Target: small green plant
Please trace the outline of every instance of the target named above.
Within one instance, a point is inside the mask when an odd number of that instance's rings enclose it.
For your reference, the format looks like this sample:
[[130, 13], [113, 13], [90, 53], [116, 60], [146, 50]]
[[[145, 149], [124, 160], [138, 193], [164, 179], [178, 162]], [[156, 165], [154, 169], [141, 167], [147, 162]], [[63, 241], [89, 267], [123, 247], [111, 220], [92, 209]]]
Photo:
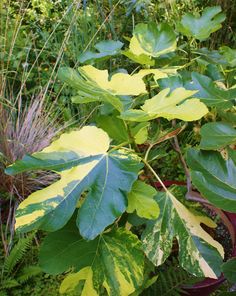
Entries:
[[[61, 68], [58, 76], [76, 92], [71, 101], [76, 104], [100, 103], [100, 111], [95, 120], [95, 124], [65, 133], [41, 151], [26, 156], [6, 168], [5, 172], [10, 175], [39, 170], [52, 171], [58, 174], [59, 180], [47, 187], [33, 193], [19, 205], [16, 214], [16, 230], [22, 233], [38, 229], [49, 232], [41, 247], [39, 258], [40, 265], [45, 272], [54, 275], [69, 271], [60, 288], [61, 294], [75, 291], [78, 295], [98, 295], [123, 296], [140, 294], [145, 286], [147, 267], [145, 261], [149, 260], [153, 269], [163, 264], [172, 253], [173, 242], [178, 241], [178, 265], [194, 277], [207, 277], [216, 279], [220, 276], [224, 255], [224, 248], [202, 227], [202, 223], [211, 228], [216, 227], [216, 223], [203, 213], [194, 209], [196, 202], [209, 203], [221, 209], [236, 212], [236, 190], [234, 178], [236, 174], [235, 131], [235, 78], [229, 77], [227, 73], [236, 73], [228, 51], [220, 50], [216, 52], [201, 48], [201, 42], [221, 27], [224, 17], [219, 6], [204, 9], [202, 15], [194, 16], [189, 14], [183, 17], [174, 29], [168, 24], [138, 24], [135, 28], [128, 48], [120, 53], [129, 58], [131, 64], [138, 64], [130, 74], [122, 69], [114, 72], [100, 69], [91, 65], [80, 66], [77, 71], [71, 68]], [[159, 146], [169, 140], [179, 158], [185, 174], [186, 187], [167, 187], [158, 166]], [[184, 139], [180, 142], [181, 134], [184, 130], [193, 135], [199, 127], [201, 133], [193, 140], [199, 144], [194, 148]], [[159, 192], [152, 186], [156, 180], [164, 190]], [[189, 26], [190, 20], [202, 24], [197, 29]], [[90, 53], [93, 61], [102, 57], [99, 53]], [[215, 71], [224, 77], [219, 81], [215, 79]], [[186, 205], [185, 199], [189, 200], [191, 205]], [[196, 194], [194, 187], [201, 193]]]
[[27, 266], [21, 267], [23, 259], [25, 256], [28, 249], [30, 248], [35, 234], [33, 233], [24, 238], [20, 238], [16, 245], [12, 249], [10, 254], [6, 257], [4, 262], [1, 267], [0, 286], [0, 296], [10, 295], [8, 293], [9, 290], [14, 288], [19, 287], [25, 283], [31, 278], [39, 275], [42, 271], [40, 267], [31, 265]]

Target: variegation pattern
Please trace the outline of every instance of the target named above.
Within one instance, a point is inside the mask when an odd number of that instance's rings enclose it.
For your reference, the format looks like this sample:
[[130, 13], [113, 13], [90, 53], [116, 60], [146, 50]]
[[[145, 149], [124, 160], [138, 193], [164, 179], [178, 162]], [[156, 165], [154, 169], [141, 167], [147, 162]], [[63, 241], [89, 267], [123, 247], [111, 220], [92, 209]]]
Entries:
[[[61, 292], [70, 292], [78, 286], [81, 280], [85, 280], [82, 292], [82, 295], [90, 296], [100, 295], [101, 288], [105, 287], [109, 296], [127, 296], [131, 294], [143, 283], [144, 259], [141, 243], [135, 235], [128, 231], [122, 228], [102, 235], [94, 240], [88, 242], [82, 239], [78, 233], [73, 220], [66, 227], [56, 232], [49, 234], [42, 246], [40, 253], [40, 264], [45, 272], [52, 273], [56, 273], [66, 271], [69, 267], [73, 267], [76, 273], [69, 275], [62, 284], [61, 288]], [[89, 290], [91, 294], [88, 294]]]
[[40, 168], [41, 169], [50, 169], [56, 171], [60, 176], [60, 180], [47, 187], [32, 194], [24, 201], [19, 205], [16, 215], [16, 229], [23, 232], [29, 231], [33, 229], [41, 229], [49, 231], [54, 231], [64, 226], [70, 218], [74, 211], [82, 193], [86, 190], [88, 190], [87, 196], [79, 211], [77, 223], [81, 233], [86, 239], [93, 239], [125, 211], [127, 204], [127, 198], [126, 194], [129, 192], [141, 166], [140, 161], [138, 157], [121, 150], [108, 153], [109, 143], [110, 141], [108, 136], [103, 130], [91, 126], [87, 126], [78, 131], [74, 131], [68, 134], [64, 134], [57, 140], [41, 152], [33, 155], [29, 161], [29, 156], [9, 167], [6, 171], [10, 174], [15, 174], [19, 172]]
[[157, 220], [148, 222], [148, 226], [143, 234], [142, 238], [144, 250], [148, 258], [157, 266], [162, 265], [171, 253], [174, 238], [177, 238], [179, 249], [179, 261], [181, 266], [189, 272], [198, 277], [204, 277], [217, 278], [220, 274], [220, 267], [224, 254], [223, 247], [208, 234], [200, 225], [201, 222], [207, 224], [212, 227], [216, 226], [212, 221], [204, 216], [196, 216], [191, 212], [181, 203], [177, 200], [171, 192], [166, 193], [158, 193], [155, 200], [158, 202], [160, 209], [160, 215]]
[[160, 117], [163, 117], [169, 120], [174, 119], [180, 119], [186, 121], [193, 121], [199, 119], [208, 113], [208, 109], [204, 103], [200, 102], [200, 100], [195, 98], [188, 99], [186, 98], [193, 97], [197, 91], [191, 91], [184, 88], [178, 88], [170, 92], [170, 88], [166, 88], [150, 99], [146, 100], [143, 106], [141, 106], [141, 110], [139, 109], [132, 109], [125, 111], [121, 113], [121, 118], [125, 120], [140, 122], [147, 121]]

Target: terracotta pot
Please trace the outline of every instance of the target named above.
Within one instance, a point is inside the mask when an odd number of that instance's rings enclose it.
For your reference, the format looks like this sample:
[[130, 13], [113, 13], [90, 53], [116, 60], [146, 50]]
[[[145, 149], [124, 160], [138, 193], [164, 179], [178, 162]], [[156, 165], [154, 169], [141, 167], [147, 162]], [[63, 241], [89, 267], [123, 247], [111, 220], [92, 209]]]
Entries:
[[[193, 285], [194, 286], [188, 287], [184, 287], [184, 290], [189, 293], [188, 294], [188, 295], [195, 296], [207, 296], [211, 294], [213, 292], [226, 280], [223, 274], [217, 279], [215, 279], [207, 278], [200, 282]], [[211, 209], [217, 213], [221, 218], [228, 229], [232, 239], [233, 247], [232, 257], [236, 257], [236, 214], [234, 213], [224, 212], [212, 206], [207, 205], [207, 207]], [[172, 185], [187, 185], [183, 182], [178, 182], [169, 180], [163, 182], [166, 187], [168, 187]], [[154, 185], [157, 189], [162, 187], [160, 183], [155, 181]]]

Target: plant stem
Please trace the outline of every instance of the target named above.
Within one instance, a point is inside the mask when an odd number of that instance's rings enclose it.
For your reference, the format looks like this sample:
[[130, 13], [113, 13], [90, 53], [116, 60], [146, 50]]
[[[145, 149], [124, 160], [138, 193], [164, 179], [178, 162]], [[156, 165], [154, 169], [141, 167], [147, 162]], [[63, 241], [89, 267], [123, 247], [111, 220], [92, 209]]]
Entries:
[[[187, 191], [190, 192], [192, 188], [191, 182], [191, 178], [190, 173], [184, 158], [181, 151], [177, 135], [176, 135], [172, 138], [174, 138], [174, 142], [172, 142], [172, 145], [174, 149], [178, 154], [186, 176], [187, 184]], [[176, 120], [172, 120], [172, 126], [175, 127], [176, 125]]]
[[146, 159], [142, 159], [142, 161], [146, 166], [152, 173], [154, 176], [158, 181], [161, 185], [165, 191], [169, 193], [169, 191], [160, 178], [152, 167], [147, 161]]
[[111, 152], [118, 149], [123, 147], [124, 146], [128, 145], [128, 144], [131, 142], [128, 141], [124, 142], [120, 144], [115, 146], [111, 149], [108, 151]]

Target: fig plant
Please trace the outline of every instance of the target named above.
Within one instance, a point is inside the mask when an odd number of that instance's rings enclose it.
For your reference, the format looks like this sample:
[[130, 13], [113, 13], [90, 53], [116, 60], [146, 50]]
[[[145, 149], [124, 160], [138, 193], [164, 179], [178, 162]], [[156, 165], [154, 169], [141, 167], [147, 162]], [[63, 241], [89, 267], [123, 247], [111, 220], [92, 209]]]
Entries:
[[[6, 168], [6, 173], [12, 175], [34, 170], [56, 171], [60, 178], [53, 184], [32, 194], [18, 206], [16, 216], [16, 230], [22, 232], [40, 229], [49, 232], [41, 247], [39, 262], [45, 272], [56, 274], [71, 271], [60, 287], [61, 294], [77, 290], [78, 295], [139, 295], [145, 287], [147, 259], [154, 266], [162, 265], [171, 254], [174, 238], [178, 243], [178, 258], [180, 266], [196, 277], [207, 277], [215, 279], [220, 276], [224, 255], [224, 248], [203, 228], [202, 223], [213, 228], [217, 225], [205, 214], [194, 209], [195, 202], [209, 203], [224, 210], [236, 212], [236, 153], [234, 149], [236, 140], [235, 87], [235, 66], [236, 50], [224, 47], [217, 50], [202, 49], [200, 43], [220, 28], [225, 17], [219, 7], [208, 7], [199, 16], [186, 14], [174, 29], [167, 24], [137, 24], [127, 50], [121, 50], [122, 42], [114, 46], [115, 53], [102, 54], [106, 42], [98, 46], [100, 53], [87, 53], [82, 60], [92, 62], [119, 54], [130, 60], [131, 67], [136, 66], [131, 75], [122, 69], [112, 73], [89, 65], [79, 66], [78, 71], [71, 68], [60, 68], [60, 78], [78, 93], [71, 100], [76, 104], [99, 102], [100, 111], [95, 120], [95, 124], [65, 133], [40, 152], [28, 155]], [[161, 143], [173, 140], [186, 174], [186, 191], [179, 187], [167, 188], [158, 169], [158, 148]], [[182, 155], [181, 148], [186, 150], [178, 139], [185, 128], [189, 132], [199, 127], [201, 140], [195, 148], [187, 144], [187, 155]], [[163, 191], [158, 191], [151, 185], [154, 179], [163, 186]], [[201, 198], [194, 197], [193, 185], [201, 194]], [[129, 217], [139, 217], [139, 226]], [[191, 201], [191, 205], [183, 201], [185, 197]], [[144, 178], [148, 173], [152, 178]]]

